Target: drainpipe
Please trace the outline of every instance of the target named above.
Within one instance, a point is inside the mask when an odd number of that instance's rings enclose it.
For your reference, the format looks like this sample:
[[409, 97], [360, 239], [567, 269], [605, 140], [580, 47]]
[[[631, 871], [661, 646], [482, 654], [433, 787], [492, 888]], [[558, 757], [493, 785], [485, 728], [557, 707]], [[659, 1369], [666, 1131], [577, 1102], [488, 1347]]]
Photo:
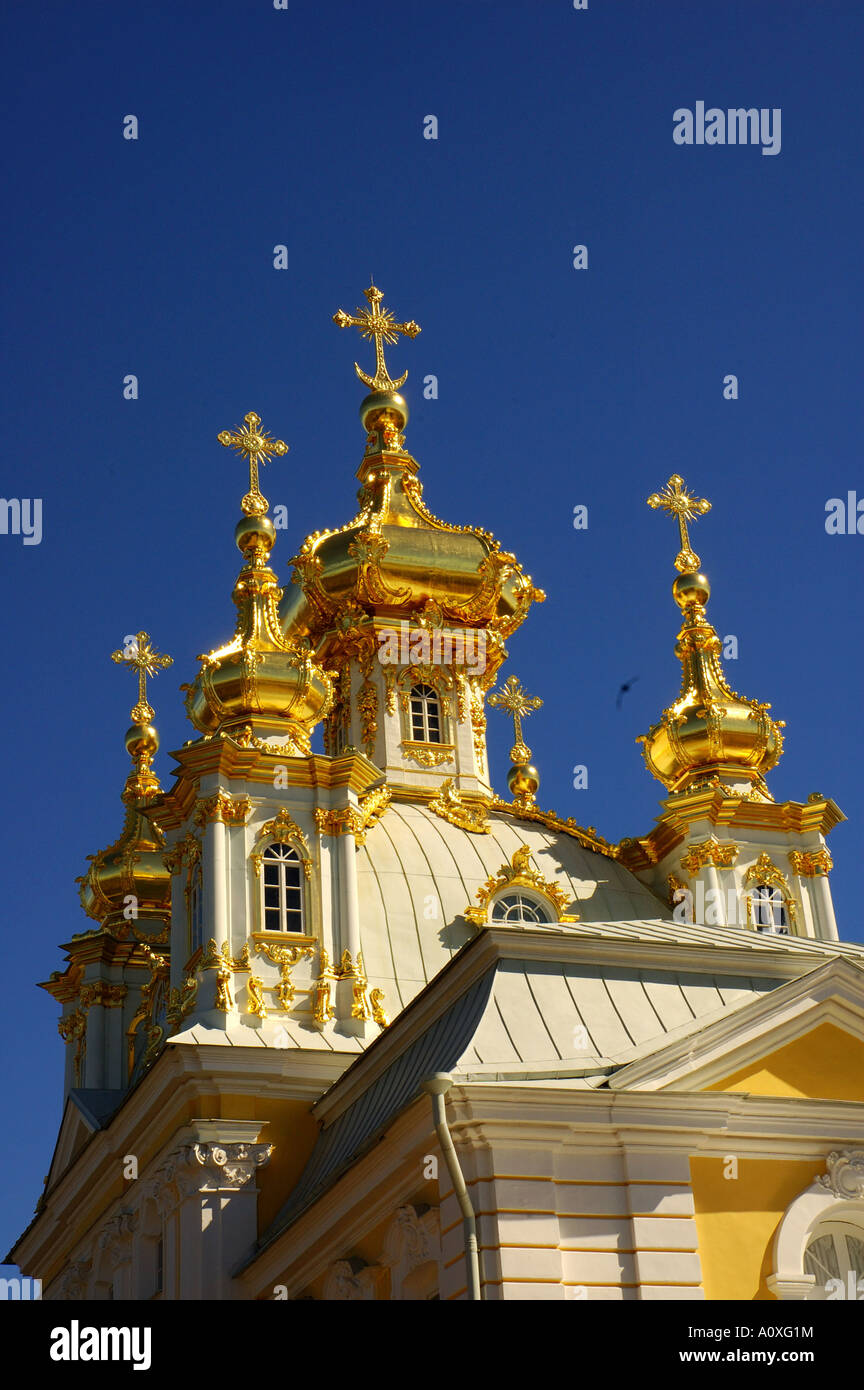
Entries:
[[453, 1084], [451, 1075], [445, 1073], [437, 1073], [422, 1083], [421, 1089], [431, 1096], [434, 1125], [458, 1202], [462, 1213], [469, 1300], [482, 1300], [475, 1216], [474, 1212], [447, 1122], [444, 1097]]

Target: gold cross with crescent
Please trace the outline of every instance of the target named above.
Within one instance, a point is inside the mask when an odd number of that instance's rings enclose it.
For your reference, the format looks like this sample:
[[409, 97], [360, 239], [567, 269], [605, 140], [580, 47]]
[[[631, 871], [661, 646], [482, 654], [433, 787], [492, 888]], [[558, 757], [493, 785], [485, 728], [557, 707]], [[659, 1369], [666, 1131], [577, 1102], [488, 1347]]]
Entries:
[[138, 702], [131, 710], [131, 721], [138, 723], [149, 723], [156, 716], [147, 699], [146, 679], [155, 675], [158, 670], [166, 668], [173, 664], [173, 658], [156, 652], [147, 633], [142, 631], [137, 634], [133, 643], [129, 643], [126, 648], [113, 652], [111, 659], [116, 663], [126, 665], [136, 670], [138, 675]]
[[390, 378], [384, 358], [383, 343], [394, 344], [401, 333], [413, 339], [421, 332], [420, 326], [414, 320], [401, 323], [396, 322], [392, 313], [380, 306], [384, 295], [373, 283], [364, 293], [371, 309], [357, 308], [354, 315], [349, 315], [340, 309], [333, 317], [333, 321], [342, 328], [352, 326], [359, 329], [363, 338], [367, 340], [374, 340], [376, 353], [376, 372], [374, 378], [364, 373], [355, 361], [354, 367], [358, 378], [374, 391], [394, 391], [403, 385], [408, 375], [407, 371], [395, 381]]
[[524, 765], [530, 763], [531, 751], [524, 742], [522, 731], [521, 720], [543, 705], [541, 698], [527, 695], [516, 676], [512, 674], [497, 692], [488, 697], [488, 704], [506, 710], [513, 716], [515, 743], [510, 752], [511, 762]]
[[687, 492], [683, 478], [674, 474], [668, 481], [663, 493], [652, 493], [647, 500], [647, 504], [653, 509], [661, 508], [677, 518], [680, 534], [681, 548], [674, 562], [676, 568], [681, 573], [692, 573], [698, 571], [701, 563], [700, 557], [691, 549], [687, 527], [687, 523], [708, 512], [711, 508], [711, 503], [706, 499], [696, 497]]
[[254, 412], [248, 412], [244, 418], [246, 429], [237, 428], [234, 433], [226, 430], [219, 433], [218, 440], [224, 447], [233, 447], [237, 453], [243, 455], [248, 459], [250, 470], [250, 490], [242, 499], [241, 506], [245, 515], [258, 516], [267, 514], [269, 503], [260, 491], [258, 473], [259, 461], [265, 464], [271, 455], [282, 456], [288, 452], [288, 446], [282, 440], [276, 439], [261, 429], [261, 418]]

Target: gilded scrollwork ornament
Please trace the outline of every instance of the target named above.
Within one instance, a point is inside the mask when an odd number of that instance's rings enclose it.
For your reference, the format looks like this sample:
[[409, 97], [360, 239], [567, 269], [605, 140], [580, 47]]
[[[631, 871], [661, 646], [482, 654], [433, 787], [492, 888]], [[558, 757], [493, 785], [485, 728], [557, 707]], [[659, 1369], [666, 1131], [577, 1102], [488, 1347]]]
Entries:
[[530, 865], [531, 851], [529, 846], [523, 845], [514, 852], [509, 863], [503, 865], [496, 875], [491, 876], [476, 894], [477, 906], [470, 905], [464, 910], [466, 919], [478, 926], [489, 926], [489, 912], [492, 901], [502, 890], [523, 887], [531, 889], [547, 900], [555, 909], [557, 922], [572, 923], [578, 921], [578, 914], [567, 914], [563, 911], [572, 901], [572, 894], [568, 894], [554, 881], [547, 879]]
[[251, 972], [247, 981], [247, 993], [248, 997], [247, 1012], [262, 1019], [266, 1018], [267, 1012], [263, 991], [263, 982]]
[[314, 986], [313, 1019], [318, 1026], [323, 1027], [335, 1017], [335, 1010], [332, 1003], [332, 989], [338, 977], [337, 972], [333, 969], [327, 950], [322, 946], [320, 953], [319, 973]]
[[454, 783], [454, 779], [450, 777], [443, 781], [437, 795], [429, 803], [429, 809], [437, 815], [452, 824], [473, 833], [489, 833], [488, 814], [488, 807], [485, 802], [477, 801], [470, 802], [463, 800]]

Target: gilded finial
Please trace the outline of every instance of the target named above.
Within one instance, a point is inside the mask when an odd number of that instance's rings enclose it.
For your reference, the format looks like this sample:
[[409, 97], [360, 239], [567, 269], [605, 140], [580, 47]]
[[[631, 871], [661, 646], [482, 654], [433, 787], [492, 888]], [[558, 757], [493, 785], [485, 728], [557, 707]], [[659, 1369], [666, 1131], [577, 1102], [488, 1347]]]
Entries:
[[123, 649], [113, 652], [111, 659], [116, 663], [126, 665], [136, 670], [138, 677], [138, 703], [132, 707], [130, 715], [133, 722], [144, 724], [153, 720], [155, 713], [147, 698], [146, 683], [147, 677], [153, 677], [159, 669], [164, 669], [173, 664], [173, 658], [156, 652], [147, 633], [142, 631]]
[[674, 649], [683, 667], [681, 693], [646, 734], [639, 737], [647, 767], [673, 794], [697, 788], [724, 787], [755, 800], [772, 800], [762, 774], [776, 764], [783, 750], [782, 722], [769, 717], [770, 705], [740, 695], [730, 687], [723, 668], [721, 639], [705, 614], [711, 591], [708, 578], [699, 571], [700, 560], [690, 547], [687, 523], [710, 510], [711, 503], [688, 492], [680, 475], [671, 476], [663, 493], [650, 495], [647, 505], [665, 510], [678, 519], [681, 547], [674, 564], [679, 572], [672, 585], [672, 595], [684, 618]]
[[227, 430], [218, 433], [218, 440], [224, 447], [233, 447], [237, 453], [247, 457], [250, 470], [250, 491], [242, 498], [241, 507], [246, 516], [261, 516], [267, 513], [269, 506], [267, 499], [260, 493], [258, 470], [259, 461], [265, 464], [272, 455], [282, 456], [288, 452], [288, 447], [281, 439], [275, 439], [261, 428], [261, 418], [254, 412], [248, 412], [244, 418], [246, 429], [237, 428], [234, 433]]
[[543, 705], [542, 699], [528, 695], [515, 675], [510, 675], [497, 692], [488, 697], [488, 703], [492, 706], [506, 710], [513, 718], [515, 743], [510, 752], [512, 766], [508, 775], [508, 784], [517, 805], [529, 807], [535, 805], [535, 794], [539, 786], [539, 772], [530, 764], [531, 750], [524, 742], [521, 720]]
[[353, 316], [340, 309], [333, 317], [333, 321], [342, 328], [352, 326], [358, 328], [363, 338], [374, 341], [376, 354], [376, 371], [374, 377], [368, 376], [355, 361], [355, 371], [359, 379], [374, 392], [393, 392], [403, 385], [407, 378], [407, 371], [395, 381], [390, 378], [384, 358], [383, 343], [394, 344], [400, 334], [413, 338], [421, 332], [420, 326], [414, 320], [397, 324], [391, 311], [381, 307], [383, 293], [372, 284], [363, 292], [371, 308], [357, 308]]
[[676, 568], [681, 574], [697, 572], [701, 563], [700, 557], [690, 547], [687, 523], [708, 512], [711, 508], [711, 503], [706, 499], [696, 497], [687, 492], [683, 478], [672, 474], [663, 493], [651, 493], [646, 502], [653, 509], [662, 509], [676, 517], [679, 527], [681, 548], [674, 562]]
[[149, 635], [141, 630], [125, 647], [112, 653], [114, 663], [125, 665], [136, 671], [138, 678], [138, 701], [130, 712], [132, 724], [125, 737], [126, 748], [135, 763], [124, 786], [123, 801], [130, 806], [141, 800], [149, 800], [161, 791], [158, 779], [152, 771], [152, 760], [159, 746], [158, 733], [151, 723], [156, 714], [147, 699], [146, 679], [173, 664], [173, 657], [158, 653], [153, 647]]

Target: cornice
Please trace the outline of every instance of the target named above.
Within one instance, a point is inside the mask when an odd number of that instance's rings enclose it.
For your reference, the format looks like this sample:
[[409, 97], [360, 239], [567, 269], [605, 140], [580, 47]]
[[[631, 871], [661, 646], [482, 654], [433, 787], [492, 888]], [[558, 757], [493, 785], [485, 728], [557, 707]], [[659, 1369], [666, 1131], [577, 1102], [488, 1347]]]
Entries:
[[151, 966], [147, 945], [131, 938], [122, 941], [107, 932], [97, 930], [92, 934], [83, 935], [64, 944], [61, 949], [67, 953], [67, 963], [65, 971], [54, 971], [47, 981], [38, 984], [61, 1004], [77, 998], [79, 988], [84, 978], [85, 967], [90, 966], [139, 968], [149, 973]]
[[[659, 1151], [666, 1154], [727, 1154], [730, 1136], [741, 1142], [739, 1153], [749, 1150], [766, 1158], [808, 1156], [821, 1159], [841, 1143], [855, 1143], [864, 1132], [864, 1107], [860, 1102], [788, 1097], [769, 1097], [740, 1092], [686, 1091], [597, 1091], [560, 1087], [531, 1087], [520, 1084], [463, 1082], [456, 1076], [447, 1097], [449, 1127], [454, 1135], [463, 1134], [466, 1142], [480, 1131], [486, 1144], [500, 1140], [508, 1148], [547, 1149], [556, 1143], [568, 1148], [611, 1151]], [[513, 1113], [520, 1113], [520, 1124], [514, 1133]], [[530, 1096], [531, 1115], [526, 1114], [526, 1098]], [[573, 1118], [578, 1107], [578, 1124]]]
[[669, 797], [663, 804], [663, 812], [648, 835], [622, 840], [616, 848], [618, 859], [633, 872], [644, 871], [663, 861], [686, 837], [691, 827], [698, 822], [705, 822], [714, 827], [737, 831], [770, 830], [784, 834], [802, 835], [817, 832], [825, 836], [846, 817], [833, 800], [814, 793], [806, 803], [788, 801], [781, 804], [744, 799], [719, 788], [713, 787]]
[[289, 788], [349, 789], [359, 796], [373, 783], [381, 779], [381, 770], [361, 752], [346, 753], [334, 760], [319, 754], [299, 757], [288, 756], [283, 749], [276, 748], [270, 753], [251, 747], [241, 747], [230, 739], [215, 737], [208, 740], [200, 739], [171, 754], [180, 765], [174, 786], [149, 807], [165, 832], [179, 828], [191, 817], [197, 799], [200, 780], [216, 774], [228, 782], [239, 782], [249, 786], [257, 785], [272, 791], [274, 783], [274, 767], [278, 764], [283, 770], [280, 785]]

